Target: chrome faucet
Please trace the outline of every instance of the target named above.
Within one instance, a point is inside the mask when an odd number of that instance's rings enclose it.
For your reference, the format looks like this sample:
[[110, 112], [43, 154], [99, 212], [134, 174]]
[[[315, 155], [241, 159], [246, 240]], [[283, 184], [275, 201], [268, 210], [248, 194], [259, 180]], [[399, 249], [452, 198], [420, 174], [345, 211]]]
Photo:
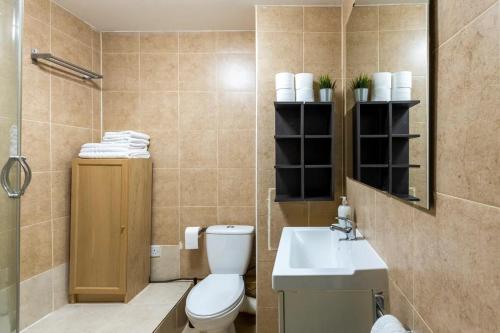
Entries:
[[345, 233], [346, 235], [346, 239], [344, 240], [356, 240], [357, 238], [356, 234], [357, 226], [356, 222], [345, 217], [336, 217], [336, 220], [345, 222], [345, 227], [342, 226], [338, 224], [331, 224], [330, 226], [330, 230], [337, 230]]

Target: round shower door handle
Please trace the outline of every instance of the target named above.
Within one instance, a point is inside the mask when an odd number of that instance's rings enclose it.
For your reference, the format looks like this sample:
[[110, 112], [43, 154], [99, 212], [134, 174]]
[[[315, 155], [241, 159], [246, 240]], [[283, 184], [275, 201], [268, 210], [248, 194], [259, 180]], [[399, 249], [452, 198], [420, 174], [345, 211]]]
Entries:
[[[22, 196], [25, 192], [31, 181], [32, 176], [32, 172], [24, 156], [11, 156], [6, 163], [2, 169], [0, 176], [0, 183], [2, 187], [7, 193], [9, 198], [18, 198]], [[11, 187], [9, 180], [10, 171], [16, 162], [19, 163], [24, 173], [24, 181], [20, 189], [17, 191]]]

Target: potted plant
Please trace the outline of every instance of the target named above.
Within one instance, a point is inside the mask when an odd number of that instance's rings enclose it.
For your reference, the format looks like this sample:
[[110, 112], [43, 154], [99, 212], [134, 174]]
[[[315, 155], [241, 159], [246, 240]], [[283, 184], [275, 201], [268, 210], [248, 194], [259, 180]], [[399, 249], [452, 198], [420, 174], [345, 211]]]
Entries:
[[336, 84], [336, 80], [332, 82], [329, 76], [330, 75], [321, 75], [319, 79], [320, 97], [320, 101], [323, 102], [331, 102], [332, 100], [333, 93], [335, 89]]
[[357, 102], [363, 102], [368, 101], [368, 95], [370, 83], [371, 81], [367, 74], [360, 74], [358, 77], [354, 78], [351, 84], [351, 87], [353, 91], [355, 100]]

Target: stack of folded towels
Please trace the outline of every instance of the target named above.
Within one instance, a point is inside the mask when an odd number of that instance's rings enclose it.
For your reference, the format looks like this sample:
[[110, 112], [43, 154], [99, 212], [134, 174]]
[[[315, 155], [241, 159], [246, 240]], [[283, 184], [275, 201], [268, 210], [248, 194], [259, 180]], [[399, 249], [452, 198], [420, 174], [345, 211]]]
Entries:
[[128, 130], [130, 131], [112, 132], [105, 132], [101, 143], [87, 143], [82, 146], [79, 155], [80, 158], [149, 158], [150, 154], [148, 150], [150, 136], [146, 134]]

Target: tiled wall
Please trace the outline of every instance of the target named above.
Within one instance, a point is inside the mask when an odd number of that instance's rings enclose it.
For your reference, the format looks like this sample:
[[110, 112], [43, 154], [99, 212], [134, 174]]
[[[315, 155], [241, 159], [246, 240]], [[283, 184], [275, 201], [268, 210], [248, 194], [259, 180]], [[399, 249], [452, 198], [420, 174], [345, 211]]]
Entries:
[[209, 271], [203, 239], [198, 250], [179, 250], [179, 241], [183, 241], [184, 230], [188, 226], [207, 226], [217, 224], [238, 224], [255, 225], [255, 35], [254, 31], [230, 32], [212, 32], [126, 33], [103, 32], [103, 130], [115, 130], [134, 129], [151, 134], [151, 150], [153, 162], [153, 211], [152, 244], [162, 245], [162, 257], [152, 261], [153, 279], [165, 279], [179, 277], [204, 277]]
[[274, 139], [274, 103], [275, 98], [274, 75], [279, 72], [313, 72], [316, 81], [319, 75], [326, 74], [337, 80], [335, 125], [336, 144], [335, 149], [335, 199], [342, 193], [343, 176], [342, 147], [342, 121], [343, 117], [341, 47], [341, 7], [266, 6], [256, 6], [257, 36], [257, 70], [258, 82], [257, 91], [258, 155], [257, 159], [258, 175], [257, 182], [258, 240], [257, 283], [258, 305], [257, 328], [259, 333], [270, 332], [277, 332], [277, 294], [271, 290], [271, 274], [282, 228], [286, 226], [325, 226], [331, 224], [337, 208], [337, 202], [312, 202], [274, 203], [275, 188], [274, 167], [275, 162]]
[[[410, 110], [410, 133], [416, 133], [422, 135], [410, 141], [410, 162], [421, 166], [410, 170], [409, 179], [411, 187], [415, 188], [415, 196], [419, 197], [423, 203], [427, 202], [427, 152], [426, 145], [427, 139], [426, 130], [428, 105], [426, 93], [427, 81], [427, 61], [426, 54], [428, 49], [427, 4], [408, 4], [404, 5], [359, 6], [353, 7], [346, 29], [346, 77], [348, 88], [352, 79], [361, 73], [366, 73], [370, 75], [375, 72], [394, 72], [404, 70], [412, 71], [413, 79], [412, 98], [421, 102]], [[346, 92], [346, 111], [350, 120], [350, 113], [354, 105], [354, 99], [350, 87]], [[346, 155], [347, 164], [346, 174], [352, 176], [352, 157]], [[352, 151], [351, 141], [346, 139], [347, 152]], [[346, 138], [351, 138], [350, 134], [351, 124], [346, 132]]]
[[389, 266], [390, 274], [391, 311], [416, 332], [499, 332], [500, 320], [498, 316], [500, 253], [496, 236], [500, 231], [500, 135], [500, 101], [497, 96], [500, 74], [499, 54], [500, 50], [500, 6], [498, 0], [474, 1], [439, 1], [432, 10], [432, 17], [437, 18], [435, 24], [434, 72], [430, 77], [438, 81], [434, 84], [434, 129], [433, 133], [435, 193], [433, 209], [429, 211], [420, 210], [347, 178], [347, 193], [355, 210], [359, 226]]
[[88, 82], [50, 66], [32, 64], [29, 51], [35, 47], [41, 52], [52, 52], [57, 56], [100, 73], [100, 35], [89, 26], [60, 7], [47, 0], [25, 0], [23, 47], [23, 70], [22, 87], [23, 91], [22, 118], [22, 151], [30, 163], [33, 173], [32, 183], [21, 201], [21, 328], [26, 326], [67, 302], [67, 264], [69, 256], [70, 162], [77, 154], [81, 144], [100, 137], [100, 90], [99, 83]]

